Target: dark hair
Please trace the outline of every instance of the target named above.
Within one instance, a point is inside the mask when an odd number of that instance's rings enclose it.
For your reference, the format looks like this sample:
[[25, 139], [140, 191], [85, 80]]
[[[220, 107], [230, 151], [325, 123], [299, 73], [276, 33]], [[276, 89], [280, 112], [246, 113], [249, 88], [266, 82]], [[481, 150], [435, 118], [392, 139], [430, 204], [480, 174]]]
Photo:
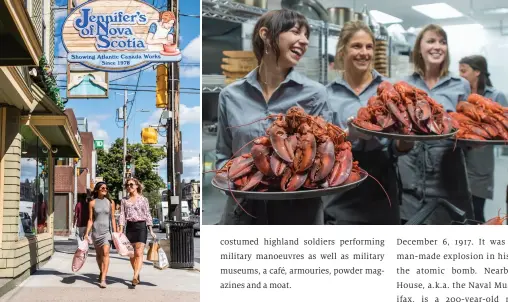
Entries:
[[478, 94], [483, 95], [485, 90], [486, 86], [492, 86], [490, 78], [490, 74], [488, 71], [488, 65], [486, 60], [483, 56], [479, 55], [473, 55], [462, 58], [459, 62], [459, 64], [465, 64], [470, 66], [473, 70], [481, 72], [478, 78], [477, 90]]
[[268, 29], [267, 36], [270, 49], [275, 53], [277, 63], [280, 55], [280, 51], [278, 45], [278, 38], [280, 34], [288, 31], [297, 26], [300, 28], [305, 28], [307, 38], [309, 38], [310, 32], [310, 28], [307, 19], [301, 14], [295, 11], [284, 9], [279, 10], [272, 10], [262, 15], [257, 22], [254, 29], [252, 37], [252, 43], [253, 51], [257, 59], [259, 65], [265, 51], [265, 43], [259, 34], [260, 29], [264, 27]]
[[[102, 185], [108, 185], [104, 182], [98, 182], [94, 187], [93, 191], [92, 192], [92, 198], [94, 199], [98, 198], [98, 196], [99, 190]], [[111, 201], [111, 199], [108, 192], [105, 196], [107, 199]]]

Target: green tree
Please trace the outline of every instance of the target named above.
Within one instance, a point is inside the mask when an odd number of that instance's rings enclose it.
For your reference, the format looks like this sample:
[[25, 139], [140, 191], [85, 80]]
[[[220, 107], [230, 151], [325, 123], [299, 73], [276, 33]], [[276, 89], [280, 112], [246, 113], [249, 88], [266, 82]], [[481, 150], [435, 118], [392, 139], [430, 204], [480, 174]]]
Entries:
[[[162, 149], [147, 145], [138, 143], [134, 144], [127, 144], [127, 153], [131, 155], [135, 170], [135, 176], [143, 184], [145, 192], [158, 192], [158, 190], [165, 187], [164, 183], [161, 177], [153, 171], [153, 163], [157, 163], [165, 157], [165, 153]], [[97, 176], [103, 177], [104, 181], [108, 184], [112, 197], [116, 199], [123, 186], [122, 180], [123, 164], [123, 139], [117, 138], [108, 151], [102, 150], [97, 150]]]

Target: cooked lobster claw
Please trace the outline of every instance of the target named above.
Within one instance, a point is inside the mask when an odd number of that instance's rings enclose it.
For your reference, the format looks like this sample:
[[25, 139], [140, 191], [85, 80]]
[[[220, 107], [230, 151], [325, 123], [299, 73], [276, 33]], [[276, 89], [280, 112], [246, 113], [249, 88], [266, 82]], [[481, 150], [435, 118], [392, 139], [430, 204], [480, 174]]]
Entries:
[[317, 152], [316, 141], [315, 136], [311, 133], [307, 133], [300, 136], [300, 140], [298, 142], [295, 154], [294, 161], [294, 167], [296, 172], [303, 172], [311, 167], [314, 161]]
[[328, 186], [333, 187], [338, 186], [342, 184], [347, 180], [351, 173], [353, 165], [353, 158], [352, 153], [350, 149], [345, 149], [336, 154], [335, 163], [331, 172], [328, 176]]
[[241, 191], [249, 191], [257, 187], [261, 182], [264, 176], [262, 172], [258, 171], [254, 172], [256, 173], [251, 173], [242, 177], [237, 179], [235, 182], [236, 187], [240, 188]]
[[308, 176], [308, 173], [299, 173], [288, 167], [285, 171], [281, 180], [281, 189], [284, 191], [295, 191], [299, 189], [305, 182]]
[[228, 171], [228, 177], [233, 180], [246, 175], [252, 171], [254, 165], [254, 161], [251, 154], [249, 152], [248, 154], [244, 154], [233, 159], [231, 166]]
[[281, 176], [284, 172], [287, 166], [287, 164], [275, 153], [270, 156], [270, 166], [272, 171], [275, 176]]
[[327, 177], [332, 170], [334, 166], [335, 162], [335, 153], [334, 146], [331, 140], [328, 139], [324, 142], [318, 145], [317, 151], [316, 158], [309, 174], [309, 178], [312, 182], [316, 182], [322, 180]]
[[286, 129], [287, 125], [286, 121], [278, 120], [273, 123], [273, 125], [267, 130], [271, 143], [274, 150], [281, 158], [287, 162], [292, 163], [294, 158], [294, 151], [292, 145], [288, 139], [288, 135]]
[[259, 171], [268, 176], [272, 175], [272, 171], [270, 165], [270, 158], [271, 148], [267, 146], [260, 144], [254, 144], [252, 148], [251, 149], [251, 153], [253, 158], [254, 164]]

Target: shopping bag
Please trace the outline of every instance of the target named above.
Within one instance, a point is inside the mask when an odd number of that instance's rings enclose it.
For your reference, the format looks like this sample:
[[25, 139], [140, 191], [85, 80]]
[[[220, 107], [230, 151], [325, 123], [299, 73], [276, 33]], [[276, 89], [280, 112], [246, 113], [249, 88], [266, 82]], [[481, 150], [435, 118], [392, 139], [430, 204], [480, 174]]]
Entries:
[[88, 246], [88, 241], [84, 240], [79, 242], [78, 247], [74, 255], [72, 262], [72, 271], [75, 272], [79, 271], [82, 267], [86, 261], [88, 254], [89, 247]]
[[119, 255], [123, 256], [127, 256], [131, 258], [134, 257], [134, 249], [124, 233], [118, 233], [114, 232], [113, 234], [113, 238], [114, 244]]
[[167, 258], [166, 254], [162, 248], [159, 248], [158, 251], [158, 261], [155, 261], [154, 263], [154, 267], [159, 269], [162, 270], [168, 267], [169, 266], [169, 262]]
[[159, 245], [157, 241], [155, 241], [149, 243], [149, 249], [147, 255], [147, 260], [150, 261], [158, 261], [158, 255]]

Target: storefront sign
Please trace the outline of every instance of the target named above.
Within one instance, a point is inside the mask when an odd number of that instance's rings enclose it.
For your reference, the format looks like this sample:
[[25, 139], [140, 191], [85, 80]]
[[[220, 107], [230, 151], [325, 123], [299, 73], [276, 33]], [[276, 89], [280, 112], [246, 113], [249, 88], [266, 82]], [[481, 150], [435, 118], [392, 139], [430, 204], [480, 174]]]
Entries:
[[94, 140], [94, 145], [95, 149], [104, 149], [104, 140]]
[[181, 61], [182, 56], [177, 46], [175, 27], [177, 20], [173, 12], [167, 11], [160, 12], [154, 7], [145, 2], [138, 0], [91, 0], [78, 7], [70, 13], [64, 23], [62, 31], [63, 44], [68, 54], [68, 63], [80, 63], [92, 69], [113, 72], [120, 72], [138, 69], [152, 63], [175, 62]]

